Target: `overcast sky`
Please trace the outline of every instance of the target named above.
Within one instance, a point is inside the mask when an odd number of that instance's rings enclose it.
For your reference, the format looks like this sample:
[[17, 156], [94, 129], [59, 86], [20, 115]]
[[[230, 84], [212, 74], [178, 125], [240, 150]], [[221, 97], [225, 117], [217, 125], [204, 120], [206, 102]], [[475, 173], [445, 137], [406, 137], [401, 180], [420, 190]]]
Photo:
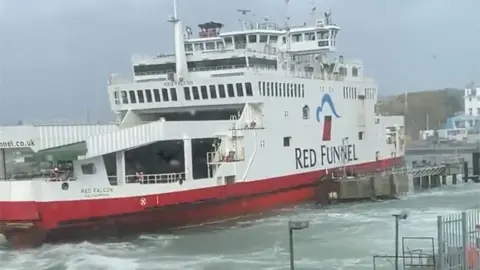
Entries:
[[[165, 21], [172, 9], [171, 0], [0, 0], [0, 123], [14, 123], [20, 119], [27, 121], [46, 121], [50, 119], [86, 119], [88, 110], [91, 120], [104, 120], [111, 117], [106, 91], [107, 76], [112, 73], [131, 74], [130, 57], [134, 53], [151, 54], [172, 51], [172, 26]], [[291, 0], [289, 11], [293, 22], [302, 23], [308, 18], [313, 2], [317, 5], [318, 15], [331, 8], [333, 21], [343, 28], [337, 43], [338, 50], [348, 58], [363, 59], [367, 74], [376, 78], [380, 85], [380, 94], [385, 95], [403, 92], [448, 87], [462, 88], [472, 80], [480, 81], [480, 29], [480, 0]], [[225, 23], [225, 30], [239, 28], [237, 8], [251, 9], [258, 17], [268, 16], [282, 22], [285, 11], [284, 0], [179, 0], [179, 16], [195, 30], [198, 23], [212, 20]]]

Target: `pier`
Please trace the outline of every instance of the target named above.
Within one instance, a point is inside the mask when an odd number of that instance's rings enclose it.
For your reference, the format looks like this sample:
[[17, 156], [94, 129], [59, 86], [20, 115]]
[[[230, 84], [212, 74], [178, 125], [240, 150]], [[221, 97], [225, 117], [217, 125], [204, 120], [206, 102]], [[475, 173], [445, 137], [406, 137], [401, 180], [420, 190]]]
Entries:
[[464, 181], [467, 182], [468, 180], [468, 167], [465, 173], [465, 163], [466, 162], [462, 161], [454, 163], [446, 163], [441, 165], [435, 166], [429, 166], [413, 168], [405, 172], [412, 178], [414, 191], [422, 190], [423, 189], [434, 188], [447, 185], [447, 178], [451, 177], [453, 186], [458, 183], [458, 176], [464, 176]]
[[405, 154], [408, 155], [432, 155], [455, 154], [471, 154], [471, 153], [479, 151], [480, 149], [479, 145], [475, 144], [470, 145], [447, 146], [441, 146], [419, 147], [414, 147], [408, 148], [405, 150]]
[[[480, 174], [480, 159], [473, 169], [473, 175], [469, 177], [469, 172], [468, 163], [461, 159], [457, 159], [437, 165], [425, 164], [409, 168], [404, 167], [381, 172], [351, 176], [341, 176], [332, 178], [332, 183], [319, 186], [328, 192], [328, 198], [321, 198], [324, 194], [318, 198], [320, 203], [324, 203], [353, 201], [387, 199], [395, 199], [405, 194], [410, 191], [417, 191], [444, 186], [450, 184], [457, 185], [460, 181], [461, 176], [464, 182], [473, 179], [476, 183]], [[480, 158], [480, 153], [477, 158]]]

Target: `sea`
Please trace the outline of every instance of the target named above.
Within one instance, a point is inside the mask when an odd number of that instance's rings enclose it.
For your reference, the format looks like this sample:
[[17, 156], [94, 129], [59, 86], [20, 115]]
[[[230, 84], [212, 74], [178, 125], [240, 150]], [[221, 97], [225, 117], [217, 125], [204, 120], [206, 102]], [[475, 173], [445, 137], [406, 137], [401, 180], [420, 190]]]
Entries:
[[[432, 253], [431, 243], [437, 234], [437, 216], [455, 214], [468, 210], [480, 210], [480, 184], [462, 183], [455, 186], [448, 186], [417, 193], [409, 193], [401, 199], [362, 203], [340, 204], [327, 207], [318, 207], [311, 205], [304, 205], [283, 209], [259, 216], [245, 217], [220, 223], [206, 224], [197, 228], [191, 228], [166, 234], [145, 234], [121, 238], [59, 244], [46, 244], [39, 248], [19, 251], [8, 249], [4, 243], [0, 242], [0, 270], [36, 269], [67, 270], [99, 270], [103, 269], [128, 270], [180, 269], [191, 270], [228, 270], [267, 269], [271, 270], [290, 269], [288, 221], [309, 221], [309, 228], [293, 232], [294, 262], [296, 270], [317, 269], [374, 269], [374, 255], [394, 255], [395, 245], [395, 222], [392, 214], [408, 213], [407, 219], [400, 221], [399, 228], [400, 237], [428, 237], [425, 239], [412, 241], [405, 245], [406, 250], [421, 249], [426, 253]], [[375, 261], [376, 269], [394, 269], [393, 259], [380, 259]]]

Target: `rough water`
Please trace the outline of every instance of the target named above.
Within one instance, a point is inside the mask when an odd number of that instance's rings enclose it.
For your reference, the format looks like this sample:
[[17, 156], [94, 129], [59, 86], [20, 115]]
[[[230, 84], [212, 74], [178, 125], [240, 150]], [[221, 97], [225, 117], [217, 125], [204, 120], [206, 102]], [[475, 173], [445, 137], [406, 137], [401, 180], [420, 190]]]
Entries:
[[[479, 208], [480, 185], [468, 184], [451, 186], [422, 193], [410, 194], [400, 200], [338, 205], [326, 208], [318, 208], [307, 206], [285, 209], [267, 217], [261, 217], [249, 221], [239, 220], [224, 224], [208, 225], [202, 228], [185, 230], [171, 234], [152, 234], [136, 236], [126, 239], [112, 239], [107, 241], [46, 245], [34, 250], [15, 251], [4, 248], [0, 250], [1, 269], [67, 269], [71, 270], [130, 269], [219, 269], [289, 269], [288, 237], [287, 222], [291, 220], [311, 220], [310, 228], [295, 232], [294, 236], [296, 269], [373, 269], [372, 256], [376, 254], [394, 254], [394, 221], [392, 215], [404, 210], [409, 213], [408, 219], [400, 223], [401, 236], [436, 236], [436, 215], [456, 213], [462, 210]], [[384, 265], [393, 267], [390, 262], [383, 261]], [[420, 246], [429, 246], [424, 241]]]

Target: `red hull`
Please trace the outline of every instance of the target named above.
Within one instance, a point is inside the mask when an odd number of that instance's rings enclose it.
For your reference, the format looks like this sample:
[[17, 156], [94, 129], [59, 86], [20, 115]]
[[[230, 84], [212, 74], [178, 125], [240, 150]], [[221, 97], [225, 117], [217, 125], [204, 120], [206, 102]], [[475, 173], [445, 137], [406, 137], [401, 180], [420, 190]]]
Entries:
[[[117, 198], [88, 200], [49, 202], [0, 202], [0, 230], [14, 245], [33, 245], [45, 242], [83, 238], [82, 229], [91, 234], [96, 228], [98, 232], [139, 232], [193, 225], [249, 214], [254, 214], [285, 206], [293, 205], [313, 200], [318, 193], [317, 182], [321, 176], [325, 174], [325, 170], [318, 171], [256, 181], [238, 183], [230, 185], [164, 194], [156, 194], [140, 197]], [[383, 168], [389, 168], [403, 164], [403, 157], [371, 163], [367, 163], [351, 167], [355, 172], [376, 171]], [[144, 206], [140, 203], [142, 198], [146, 199]]]

